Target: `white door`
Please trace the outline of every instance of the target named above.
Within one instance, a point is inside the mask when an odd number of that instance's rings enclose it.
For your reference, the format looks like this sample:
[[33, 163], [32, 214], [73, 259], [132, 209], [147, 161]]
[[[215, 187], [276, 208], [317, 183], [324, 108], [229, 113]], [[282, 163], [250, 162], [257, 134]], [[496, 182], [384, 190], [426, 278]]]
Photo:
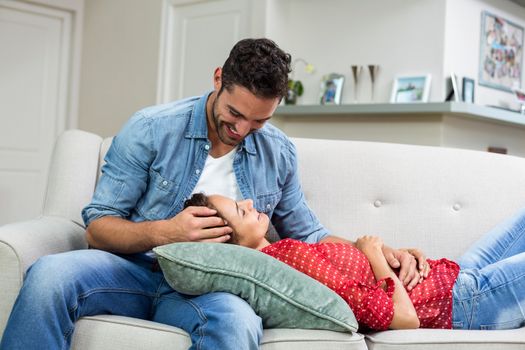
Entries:
[[185, 97], [202, 94], [208, 90], [213, 89], [213, 70], [223, 64], [233, 46], [238, 40], [250, 36], [251, 32], [250, 24], [253, 5], [251, 0], [219, 0], [211, 1], [165, 0], [164, 5], [160, 56], [161, 60], [159, 75], [158, 102], [162, 103]]
[[41, 212], [49, 161], [55, 139], [66, 127], [68, 77], [70, 66], [71, 16], [69, 12], [51, 9], [43, 6], [15, 1], [0, 0], [0, 226], [6, 223], [37, 217]]

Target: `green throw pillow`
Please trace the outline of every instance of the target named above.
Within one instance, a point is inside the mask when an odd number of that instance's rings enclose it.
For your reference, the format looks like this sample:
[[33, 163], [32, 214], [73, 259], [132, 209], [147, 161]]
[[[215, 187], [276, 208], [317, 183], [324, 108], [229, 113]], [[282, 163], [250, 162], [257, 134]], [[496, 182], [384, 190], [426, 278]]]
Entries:
[[213, 292], [227, 292], [237, 295], [247, 301], [262, 319], [265, 328], [286, 328], [323, 329], [343, 332], [356, 331], [358, 326], [354, 314], [346, 302], [332, 290], [315, 280], [285, 264], [259, 251], [235, 245], [215, 243], [174, 243], [158, 247], [154, 249], [165, 277], [172, 288], [183, 294], [198, 295]]

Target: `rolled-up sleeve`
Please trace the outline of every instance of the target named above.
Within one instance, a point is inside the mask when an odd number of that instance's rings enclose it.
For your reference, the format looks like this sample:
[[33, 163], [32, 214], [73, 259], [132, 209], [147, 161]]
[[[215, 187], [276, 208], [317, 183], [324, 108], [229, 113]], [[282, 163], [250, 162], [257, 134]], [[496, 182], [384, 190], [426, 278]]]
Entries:
[[94, 220], [106, 216], [112, 216], [128, 218], [147, 187], [149, 170], [151, 163], [155, 157], [153, 132], [151, 126], [152, 120], [137, 113], [126, 124], [114, 139], [105, 157], [105, 164], [102, 168], [102, 173], [95, 190], [91, 203], [83, 209], [82, 216], [86, 227]]
[[[353, 311], [359, 324], [373, 330], [387, 330], [392, 322], [394, 314], [394, 306], [392, 297], [395, 289], [394, 281], [390, 278], [386, 278], [378, 281], [375, 286], [368, 286], [356, 280], [349, 280], [340, 288], [335, 291], [345, 299]], [[386, 283], [386, 291], [381, 287], [383, 283]]]

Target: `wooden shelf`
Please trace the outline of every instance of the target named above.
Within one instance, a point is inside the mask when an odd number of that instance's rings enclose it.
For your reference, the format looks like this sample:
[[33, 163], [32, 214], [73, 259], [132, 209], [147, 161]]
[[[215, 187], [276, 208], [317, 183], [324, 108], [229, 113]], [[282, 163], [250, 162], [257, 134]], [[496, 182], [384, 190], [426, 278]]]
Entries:
[[443, 114], [459, 116], [484, 120], [499, 123], [525, 126], [525, 115], [512, 111], [499, 108], [459, 102], [446, 102], [442, 103], [408, 103], [404, 104], [398, 103], [365, 104], [327, 105], [289, 105], [279, 106], [275, 113], [276, 116], [289, 117], [313, 117], [327, 115], [336, 116], [374, 115], [389, 116], [413, 114]]

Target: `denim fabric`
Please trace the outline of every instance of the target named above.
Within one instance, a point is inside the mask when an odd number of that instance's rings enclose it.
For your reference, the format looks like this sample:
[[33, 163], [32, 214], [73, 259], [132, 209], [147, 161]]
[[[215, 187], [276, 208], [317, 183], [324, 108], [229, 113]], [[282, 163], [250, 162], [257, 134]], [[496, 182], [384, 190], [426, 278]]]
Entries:
[[[182, 210], [184, 201], [191, 196], [204, 166], [211, 144], [207, 137], [206, 104], [209, 93], [201, 97], [195, 97], [163, 105], [146, 108], [134, 115], [115, 138], [106, 156], [106, 163], [102, 169], [103, 174], [96, 188], [92, 202], [82, 212], [86, 226], [95, 219], [107, 215], [118, 216], [137, 222], [171, 218]], [[233, 165], [236, 178], [243, 197], [254, 199], [254, 208], [269, 215], [277, 231], [285, 236], [309, 242], [317, 242], [328, 233], [307, 205], [298, 180], [296, 148], [283, 133], [267, 122], [264, 127], [249, 135], [239, 146]]]
[[15, 304], [0, 344], [1, 350], [67, 349], [70, 345], [75, 323], [80, 317], [101, 314], [113, 314], [151, 320], [178, 327], [189, 333], [193, 344], [191, 349], [257, 349], [262, 336], [262, 321], [245, 301], [233, 295], [225, 293], [213, 293], [195, 297], [180, 294], [172, 290], [165, 281], [160, 271], [154, 271], [152, 261], [128, 259], [98, 250], [82, 250], [43, 257], [28, 270], [22, 289]]
[[494, 228], [468, 250], [458, 261], [461, 270], [453, 289], [453, 328], [464, 329], [480, 329], [484, 330], [517, 328], [525, 326], [525, 208], [515, 215]]

